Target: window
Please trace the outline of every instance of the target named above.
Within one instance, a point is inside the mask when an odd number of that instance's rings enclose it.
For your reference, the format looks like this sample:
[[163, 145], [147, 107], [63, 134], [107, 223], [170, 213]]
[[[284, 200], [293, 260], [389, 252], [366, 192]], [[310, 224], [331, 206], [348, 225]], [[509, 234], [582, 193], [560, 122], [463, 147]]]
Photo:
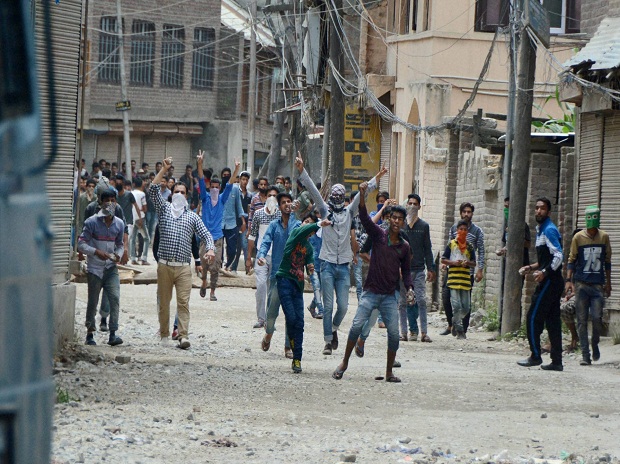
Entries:
[[581, 0], [541, 0], [542, 5], [549, 12], [550, 32], [554, 34], [572, 33], [579, 32], [580, 15], [581, 7]]
[[215, 39], [215, 30], [210, 28], [196, 28], [194, 31], [193, 54], [192, 61], [192, 88], [203, 89], [212, 89], [214, 77], [214, 59], [215, 49], [214, 45]]
[[482, 32], [494, 32], [499, 27], [508, 26], [510, 9], [509, 0], [479, 0], [476, 4], [476, 11], [475, 30]]
[[183, 68], [185, 47], [184, 40], [185, 36], [183, 26], [164, 24], [163, 29], [163, 33], [161, 53], [162, 64], [161, 65], [161, 83], [162, 87], [178, 88], [182, 88], [183, 84]]
[[131, 54], [130, 73], [130, 81], [132, 85], [153, 86], [153, 76], [155, 53], [155, 27], [154, 23], [136, 20], [132, 24]]
[[114, 17], [101, 17], [101, 28], [99, 48], [99, 66], [98, 77], [99, 81], [105, 82], [116, 83], [120, 82], [119, 51], [119, 40], [117, 30], [117, 19]]

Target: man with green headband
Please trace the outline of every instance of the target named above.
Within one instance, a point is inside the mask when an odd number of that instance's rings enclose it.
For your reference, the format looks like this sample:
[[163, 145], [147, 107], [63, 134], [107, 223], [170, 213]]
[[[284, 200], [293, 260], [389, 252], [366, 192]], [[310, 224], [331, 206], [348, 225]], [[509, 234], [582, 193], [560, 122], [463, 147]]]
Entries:
[[[600, 229], [600, 210], [598, 206], [588, 206], [585, 210], [585, 218], [586, 228], [574, 235], [571, 244], [565, 288], [567, 296], [575, 293], [578, 332], [582, 354], [582, 359], [580, 364], [586, 366], [591, 364], [591, 360], [598, 361], [600, 357], [600, 352], [598, 347], [602, 325], [602, 316], [604, 304], [604, 296], [609, 297], [611, 293], [611, 248], [608, 234]], [[588, 337], [588, 319], [589, 315], [592, 322], [592, 360], [590, 356]]]

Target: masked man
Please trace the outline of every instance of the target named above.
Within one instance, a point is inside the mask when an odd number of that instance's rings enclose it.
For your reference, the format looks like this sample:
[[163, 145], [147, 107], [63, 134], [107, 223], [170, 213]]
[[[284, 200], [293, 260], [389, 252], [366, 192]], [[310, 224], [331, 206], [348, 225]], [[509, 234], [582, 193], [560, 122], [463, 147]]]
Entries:
[[[579, 232], [573, 236], [568, 261], [567, 280], [565, 286], [567, 297], [576, 294], [575, 305], [576, 309], [579, 340], [582, 353], [581, 365], [590, 365], [592, 360], [596, 361], [600, 359], [599, 343], [602, 326], [602, 318], [604, 303], [604, 297], [609, 297], [611, 293], [611, 248], [608, 234], [600, 228], [600, 209], [596, 206], [588, 206], [585, 210], [585, 217], [586, 229]], [[592, 322], [592, 359], [590, 355], [588, 337], [588, 319], [589, 315]]]
[[[353, 255], [351, 243], [351, 227], [353, 219], [358, 213], [360, 198], [358, 194], [349, 205], [345, 207], [346, 188], [341, 184], [336, 184], [332, 186], [331, 192], [327, 204], [309, 175], [305, 170], [303, 161], [299, 155], [294, 162], [300, 174], [299, 180], [309, 192], [321, 217], [330, 221], [331, 225], [322, 229], [322, 248], [319, 256], [322, 261], [320, 272], [324, 311], [323, 325], [325, 345], [323, 355], [331, 355], [333, 350], [338, 348], [338, 338], [337, 331], [347, 312], [350, 282], [349, 264], [353, 261]], [[375, 177], [368, 182], [367, 191], [375, 190], [379, 179], [388, 172], [384, 166]], [[336, 292], [337, 312], [333, 316], [334, 296]]]

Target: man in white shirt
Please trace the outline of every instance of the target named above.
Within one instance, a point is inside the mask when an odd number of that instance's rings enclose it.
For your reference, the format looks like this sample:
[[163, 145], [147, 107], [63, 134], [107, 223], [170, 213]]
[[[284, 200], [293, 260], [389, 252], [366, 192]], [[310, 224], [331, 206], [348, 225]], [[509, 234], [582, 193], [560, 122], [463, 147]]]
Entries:
[[129, 245], [130, 251], [131, 264], [136, 265], [139, 263], [136, 254], [136, 240], [138, 232], [142, 236], [144, 244], [142, 257], [140, 261], [140, 264], [145, 265], [149, 265], [147, 258], [148, 250], [150, 243], [150, 237], [147, 230], [145, 217], [147, 209], [147, 205], [146, 196], [144, 192], [144, 185], [142, 179], [138, 177], [133, 180], [134, 186], [132, 193], [136, 199], [135, 207], [133, 211], [133, 227], [131, 232]]

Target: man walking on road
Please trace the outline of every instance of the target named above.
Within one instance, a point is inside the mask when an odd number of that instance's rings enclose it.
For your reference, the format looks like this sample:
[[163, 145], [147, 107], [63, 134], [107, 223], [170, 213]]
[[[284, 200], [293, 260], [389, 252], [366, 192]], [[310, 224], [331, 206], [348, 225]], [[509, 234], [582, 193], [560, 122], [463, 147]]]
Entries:
[[[332, 186], [331, 192], [327, 204], [323, 199], [319, 191], [305, 169], [303, 161], [299, 156], [294, 160], [300, 174], [299, 180], [308, 191], [322, 219], [330, 220], [331, 225], [322, 229], [322, 248], [319, 256], [322, 261], [321, 268], [321, 288], [323, 296], [324, 315], [323, 324], [325, 345], [323, 355], [331, 355], [333, 350], [338, 348], [338, 338], [337, 331], [347, 312], [350, 282], [349, 264], [353, 261], [353, 254], [351, 244], [351, 227], [353, 219], [358, 213], [361, 195], [357, 195], [349, 205], [345, 207], [346, 188], [341, 184], [336, 184]], [[383, 166], [377, 175], [367, 183], [366, 190], [371, 191], [375, 189], [380, 179], [388, 170]], [[337, 312], [333, 316], [334, 296], [336, 292]]]
[[[579, 340], [582, 353], [582, 359], [579, 365], [590, 365], [592, 360], [596, 361], [600, 360], [600, 351], [598, 346], [602, 329], [602, 319], [604, 303], [604, 297], [609, 297], [611, 293], [611, 248], [608, 234], [600, 228], [600, 209], [596, 206], [588, 206], [585, 210], [585, 216], [586, 228], [573, 236], [568, 260], [567, 279], [565, 286], [567, 297], [576, 294], [575, 306], [577, 315]], [[588, 319], [589, 315], [592, 322], [592, 359], [590, 355], [588, 337]]]
[[406, 210], [401, 206], [392, 207], [388, 230], [384, 230], [370, 219], [365, 204], [365, 198], [368, 182], [363, 182], [359, 187], [359, 213], [360, 219], [366, 231], [373, 242], [373, 249], [368, 274], [360, 302], [349, 333], [345, 352], [343, 360], [331, 376], [335, 379], [340, 381], [348, 367], [349, 359], [364, 325], [368, 320], [373, 310], [377, 307], [387, 328], [388, 336], [387, 363], [385, 378], [386, 382], [400, 382], [399, 378], [393, 375], [392, 371], [395, 358], [399, 345], [399, 326], [398, 317], [399, 283], [401, 279], [401, 274], [407, 291], [407, 304], [413, 304], [414, 300], [413, 282], [411, 276], [410, 267], [411, 251], [408, 243], [400, 237], [400, 231], [404, 224], [406, 216]]
[[[255, 213], [254, 218], [248, 239], [248, 254], [246, 260], [246, 274], [252, 269], [252, 253], [255, 249], [260, 249], [264, 236], [272, 221], [279, 219], [281, 217], [276, 198], [278, 194], [278, 189], [274, 186], [268, 189], [268, 197], [264, 207]], [[256, 285], [256, 294], [255, 292], [257, 321], [252, 328], [263, 328], [265, 324], [266, 314], [266, 305], [272, 267], [271, 256], [271, 247], [265, 257], [265, 264], [259, 267], [258, 263], [254, 266]]]
[[[269, 224], [258, 252], [257, 253], [257, 265], [264, 266], [268, 263], [266, 258], [270, 250], [272, 254], [269, 289], [265, 327], [265, 335], [261, 344], [263, 351], [269, 351], [271, 339], [275, 330], [275, 322], [279, 314], [279, 309], [281, 305], [277, 287], [276, 274], [284, 256], [284, 251], [286, 243], [292, 231], [298, 227], [302, 223], [291, 214], [292, 196], [286, 193], [280, 193], [276, 196], [281, 216], [279, 219], [274, 220]], [[285, 356], [291, 360], [293, 356], [290, 346], [289, 334], [285, 334]]]
[[178, 320], [179, 344], [180, 349], [188, 349], [190, 345], [188, 334], [190, 315], [189, 310], [189, 302], [192, 285], [191, 260], [191, 247], [193, 234], [198, 234], [202, 240], [205, 260], [208, 265], [214, 261], [214, 245], [211, 235], [204, 225], [201, 218], [193, 212], [189, 211], [187, 197], [188, 193], [186, 184], [176, 184], [173, 188], [172, 201], [169, 203], [163, 199], [160, 188], [160, 182], [172, 164], [172, 159], [168, 158], [164, 160], [162, 168], [151, 185], [148, 193], [157, 209], [160, 237], [158, 251], [158, 284], [160, 336], [162, 344], [167, 344], [169, 339], [169, 320], [170, 304], [173, 287], [176, 291]]
[[[484, 236], [482, 229], [472, 222], [473, 215], [475, 209], [473, 204], [466, 202], [461, 204], [459, 208], [461, 220], [465, 220], [468, 224], [468, 228], [467, 241], [473, 245], [476, 258], [476, 268], [470, 268], [472, 288], [474, 282], [480, 282], [483, 278], [483, 273], [485, 261]], [[448, 323], [448, 328], [441, 333], [441, 335], [447, 335], [452, 333], [452, 317], [453, 313], [450, 300], [450, 291], [447, 285], [447, 277], [445, 278], [442, 290], [442, 299]], [[456, 223], [450, 228], [449, 240], [454, 240], [457, 235], [457, 225]], [[466, 332], [469, 326], [470, 314], [469, 312], [463, 320], [463, 324], [464, 332]]]
[[112, 346], [123, 344], [122, 339], [115, 334], [118, 328], [120, 293], [120, 281], [116, 263], [120, 261], [124, 251], [123, 240], [125, 225], [123, 221], [115, 216], [116, 204], [116, 192], [108, 188], [100, 196], [102, 204], [99, 212], [85, 221], [83, 230], [79, 238], [78, 250], [88, 256], [88, 300], [86, 316], [87, 337], [86, 345], [96, 345], [93, 334], [96, 330], [95, 316], [100, 293], [103, 288], [106, 293], [110, 309], [109, 331], [110, 329], [108, 344]]
[[530, 345], [531, 356], [517, 363], [525, 367], [537, 366], [542, 364], [540, 338], [542, 331], [546, 326], [551, 346], [551, 363], [540, 366], [543, 370], [563, 371], [562, 356], [562, 341], [560, 307], [560, 300], [564, 287], [564, 283], [561, 271], [563, 257], [562, 253], [560, 233], [549, 217], [551, 203], [549, 199], [542, 197], [537, 199], [535, 208], [537, 225], [536, 243], [537, 263], [521, 267], [519, 271], [521, 275], [534, 271], [533, 276], [538, 285], [532, 297], [532, 302], [527, 314], [526, 324], [528, 340]]
[[[197, 158], [197, 165], [202, 211], [202, 219], [204, 224], [211, 234], [214, 241], [215, 251], [215, 261], [208, 266], [203, 262], [202, 285], [200, 291], [200, 296], [204, 298], [206, 295], [206, 288], [207, 268], [210, 273], [210, 301], [218, 301], [214, 291], [217, 287], [218, 276], [222, 265], [222, 255], [224, 239], [222, 227], [224, 208], [230, 197], [233, 187], [233, 183], [228, 183], [221, 194], [220, 191], [220, 182], [212, 177], [209, 182], [209, 186], [206, 185], [203, 169], [203, 162], [204, 152], [200, 149]], [[237, 177], [240, 167], [240, 162], [236, 161], [234, 176]], [[201, 248], [201, 256], [204, 256], [204, 249]], [[234, 276], [233, 274], [225, 273], [229, 276]]]
[[[418, 314], [415, 314], [414, 306], [407, 306], [405, 295], [401, 293], [400, 306], [399, 310], [401, 315], [401, 332], [406, 338], [406, 321], [409, 320], [409, 327], [417, 327], [417, 318], [419, 313], [421, 342], [432, 342], [428, 335], [427, 318], [426, 282], [434, 282], [436, 276], [430, 236], [430, 228], [428, 223], [418, 216], [421, 205], [421, 199], [419, 195], [413, 193], [408, 195], [406, 224], [403, 231], [406, 236], [412, 251], [412, 257], [410, 265], [416, 301], [418, 310]], [[417, 329], [410, 334], [417, 336]], [[404, 312], [401, 308], [406, 308]]]

